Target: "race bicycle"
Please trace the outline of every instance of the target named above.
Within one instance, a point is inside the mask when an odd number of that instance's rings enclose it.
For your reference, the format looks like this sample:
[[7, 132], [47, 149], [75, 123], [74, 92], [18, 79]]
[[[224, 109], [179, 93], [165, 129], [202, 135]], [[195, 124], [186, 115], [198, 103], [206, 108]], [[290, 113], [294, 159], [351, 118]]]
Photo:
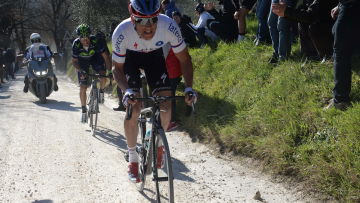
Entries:
[[[184, 100], [185, 96], [157, 96], [158, 97], [135, 98], [139, 102], [148, 102], [153, 103], [153, 106], [148, 108], [142, 109], [138, 121], [140, 129], [141, 142], [141, 146], [137, 148], [139, 159], [138, 171], [140, 182], [135, 184], [136, 188], [139, 192], [143, 191], [147, 175], [153, 175], [152, 181], [154, 181], [156, 190], [156, 199], [158, 203], [163, 202], [167, 202], [174, 203], [174, 193], [172, 165], [169, 147], [167, 139], [164, 130], [161, 125], [160, 114], [160, 109], [161, 103], [172, 100]], [[146, 114], [151, 112], [151, 117], [149, 121], [152, 125], [151, 132], [147, 136], [146, 125], [147, 119]], [[126, 119], [130, 120], [132, 116], [132, 106], [128, 106]], [[192, 104], [192, 109], [195, 115], [194, 103]], [[159, 155], [162, 159], [157, 160]], [[188, 96], [191, 98], [192, 94]]]
[[[102, 77], [109, 78], [111, 77], [97, 74], [91, 75], [93, 74], [86, 74], [91, 77], [92, 77], [92, 82], [90, 92], [86, 103], [88, 108], [87, 109], [87, 114], [89, 122], [89, 125], [91, 128], [92, 135], [95, 136], [95, 135], [97, 124], [98, 113], [100, 113], [99, 108], [99, 104], [100, 92], [97, 86], [97, 83], [100, 82], [100, 78]], [[112, 86], [112, 82], [110, 80], [110, 85], [108, 86]]]

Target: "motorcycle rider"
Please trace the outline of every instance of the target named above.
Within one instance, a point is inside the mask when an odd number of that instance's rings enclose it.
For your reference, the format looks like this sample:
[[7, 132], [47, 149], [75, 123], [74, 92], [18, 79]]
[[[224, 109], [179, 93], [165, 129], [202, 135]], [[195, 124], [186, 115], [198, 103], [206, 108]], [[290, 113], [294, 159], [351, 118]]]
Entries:
[[[81, 123], [86, 123], [87, 119], [86, 114], [86, 94], [88, 77], [87, 74], [91, 65], [94, 71], [95, 71], [101, 75], [106, 75], [106, 70], [104, 66], [104, 59], [105, 61], [106, 67], [108, 70], [109, 77], [112, 78], [111, 67], [112, 69], [111, 62], [109, 55], [106, 52], [106, 50], [104, 46], [97, 37], [91, 35], [91, 30], [89, 26], [85, 24], [81, 24], [77, 29], [77, 33], [78, 37], [73, 43], [72, 51], [72, 63], [75, 68], [78, 72], [78, 78], [80, 86], [80, 99], [82, 107], [82, 112]], [[106, 78], [100, 78], [100, 103], [104, 103], [104, 91], [106, 83]]]
[[[30, 37], [30, 38], [32, 45], [26, 49], [26, 57], [28, 60], [31, 59], [41, 58], [44, 59], [49, 59], [52, 55], [52, 53], [49, 46], [45, 45], [41, 43], [41, 38], [39, 34], [37, 33], [32, 33]], [[23, 90], [26, 94], [28, 91], [29, 85], [29, 81], [28, 74], [27, 74], [24, 81], [25, 85]], [[54, 91], [58, 91], [57, 80], [55, 73], [54, 76]]]

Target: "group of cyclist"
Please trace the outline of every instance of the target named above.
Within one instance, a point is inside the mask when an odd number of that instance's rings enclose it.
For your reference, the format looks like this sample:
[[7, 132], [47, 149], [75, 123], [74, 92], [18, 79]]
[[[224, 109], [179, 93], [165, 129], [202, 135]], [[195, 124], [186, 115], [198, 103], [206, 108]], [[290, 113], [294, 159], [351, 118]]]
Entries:
[[[136, 152], [137, 137], [138, 131], [138, 118], [140, 114], [141, 105], [136, 99], [140, 94], [141, 81], [140, 78], [140, 69], [144, 70], [148, 84], [153, 96], [172, 96], [170, 81], [165, 61], [170, 48], [181, 63], [181, 68], [186, 85], [185, 94], [186, 101], [188, 105], [196, 101], [198, 96], [192, 88], [193, 82], [193, 65], [186, 44], [183, 39], [180, 29], [174, 20], [164, 15], [160, 15], [161, 7], [160, 0], [130, 0], [129, 4], [130, 18], [126, 19], [116, 27], [112, 36], [112, 45], [113, 49], [112, 58], [112, 62], [106, 51], [105, 46], [96, 37], [91, 35], [91, 30], [89, 26], [84, 24], [80, 25], [77, 29], [78, 38], [73, 43], [72, 63], [78, 73], [78, 78], [80, 86], [80, 98], [82, 109], [81, 122], [86, 124], [86, 95], [88, 75], [90, 65], [99, 75], [106, 75], [106, 69], [110, 78], [113, 78], [124, 93], [122, 101], [123, 105], [127, 108], [130, 103], [132, 106], [132, 119], [124, 121], [124, 125], [125, 133], [129, 155], [128, 177], [131, 182], [139, 182], [138, 171], [138, 156]], [[171, 118], [171, 102], [166, 102], [162, 104], [160, 117], [163, 129], [167, 129]], [[104, 91], [106, 79], [101, 77], [100, 88], [100, 102], [104, 104]], [[193, 97], [189, 99], [189, 93], [193, 93]], [[105, 61], [106, 68], [104, 66]]]

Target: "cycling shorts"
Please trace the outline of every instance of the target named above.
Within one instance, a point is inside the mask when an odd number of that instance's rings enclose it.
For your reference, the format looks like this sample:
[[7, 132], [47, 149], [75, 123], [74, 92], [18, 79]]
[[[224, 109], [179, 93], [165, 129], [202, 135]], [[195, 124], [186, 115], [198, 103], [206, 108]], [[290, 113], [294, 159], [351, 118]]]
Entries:
[[[98, 53], [96, 53], [91, 60], [83, 60], [80, 58], [77, 59], [79, 66], [80, 64], [81, 69], [85, 71], [89, 74], [89, 69], [91, 64], [93, 70], [97, 73], [100, 71], [106, 71], [104, 64], [104, 60], [102, 56]], [[77, 72], [78, 76], [78, 80], [80, 85], [87, 85], [88, 83], [88, 77], [87, 75], [85, 79], [80, 79], [81, 75], [80, 72]]]
[[243, 1], [240, 6], [242, 8], [246, 8], [244, 9], [250, 10], [254, 7], [255, 3], [259, 0], [243, 0]]
[[140, 73], [141, 75], [140, 69], [143, 69], [145, 73], [147, 82], [151, 91], [153, 96], [157, 92], [164, 91], [168, 90], [171, 91], [171, 87], [169, 77], [167, 70], [164, 56], [162, 47], [160, 49], [147, 53], [138, 52], [132, 51], [127, 50], [126, 55], [126, 59], [123, 67], [124, 73], [128, 81], [129, 87], [135, 92], [139, 92], [142, 84], [140, 78]]

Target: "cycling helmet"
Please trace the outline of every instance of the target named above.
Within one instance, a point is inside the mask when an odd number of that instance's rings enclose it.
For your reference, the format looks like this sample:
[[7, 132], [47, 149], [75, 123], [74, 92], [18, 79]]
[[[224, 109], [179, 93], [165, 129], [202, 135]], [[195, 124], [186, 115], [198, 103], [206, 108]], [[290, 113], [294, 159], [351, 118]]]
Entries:
[[202, 3], [200, 3], [196, 6], [195, 11], [199, 11], [197, 12], [202, 13], [205, 11], [204, 4]]
[[41, 42], [41, 38], [39, 34], [37, 33], [32, 33], [30, 37], [31, 42], [33, 43], [37, 42]]
[[130, 0], [129, 6], [129, 10], [132, 16], [139, 18], [150, 18], [155, 17], [159, 15], [161, 10], [160, 0]]
[[77, 35], [80, 37], [86, 37], [90, 36], [91, 32], [90, 26], [89, 26], [86, 24], [81, 24], [77, 29]]

